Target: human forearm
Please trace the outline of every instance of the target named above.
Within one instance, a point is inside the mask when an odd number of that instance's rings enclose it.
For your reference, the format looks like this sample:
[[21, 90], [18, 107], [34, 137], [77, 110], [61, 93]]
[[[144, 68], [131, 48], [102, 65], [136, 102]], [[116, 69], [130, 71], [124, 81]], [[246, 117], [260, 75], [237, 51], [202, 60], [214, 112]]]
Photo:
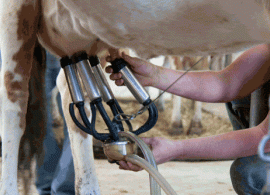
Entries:
[[242, 130], [235, 132], [231, 132], [224, 134], [211, 137], [207, 137], [195, 140], [187, 140], [183, 141], [183, 156], [180, 158], [187, 159], [233, 159], [246, 156], [255, 155], [257, 151], [258, 144], [262, 137], [262, 135], [253, 134], [254, 136], [243, 133], [248, 130]]
[[[175, 141], [175, 143], [171, 150], [171, 154], [172, 158], [184, 160], [185, 159], [233, 159], [257, 154], [258, 146], [263, 136], [267, 133], [268, 129], [268, 116], [260, 125], [249, 129], [241, 130], [227, 133], [219, 135], [201, 138], [191, 139], [179, 141]], [[266, 153], [270, 151], [269, 145], [267, 145]]]
[[[268, 45], [260, 45], [245, 52], [228, 67], [221, 71], [213, 72], [206, 71], [196, 72], [189, 72], [177, 81], [168, 91], [177, 95], [196, 100], [210, 102], [226, 102], [244, 97], [248, 95], [264, 83], [269, 80], [270, 72], [269, 65], [270, 67], [270, 50]], [[160, 89], [164, 90], [180, 77], [185, 71], [177, 71], [160, 67], [159, 69], [152, 79], [153, 86]]]
[[158, 67], [159, 69], [158, 73], [152, 79], [152, 86], [161, 90], [165, 90], [173, 83], [174, 83], [167, 91], [167, 92], [184, 97], [200, 101], [209, 102], [223, 102], [225, 92], [224, 92], [223, 88], [224, 86], [221, 80], [219, 79], [218, 72], [204, 71], [191, 71], [184, 75], [185, 71], [178, 71], [162, 67]]

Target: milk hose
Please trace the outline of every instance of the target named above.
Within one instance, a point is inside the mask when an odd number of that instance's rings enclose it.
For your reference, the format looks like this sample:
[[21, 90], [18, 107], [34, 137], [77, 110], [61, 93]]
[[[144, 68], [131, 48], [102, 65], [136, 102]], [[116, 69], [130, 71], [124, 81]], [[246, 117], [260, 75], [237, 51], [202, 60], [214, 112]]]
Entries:
[[167, 195], [177, 195], [177, 194], [170, 185], [160, 173], [151, 165], [145, 160], [142, 158], [134, 154], [130, 154], [125, 156], [125, 160], [141, 167], [145, 169], [155, 180], [161, 187]]

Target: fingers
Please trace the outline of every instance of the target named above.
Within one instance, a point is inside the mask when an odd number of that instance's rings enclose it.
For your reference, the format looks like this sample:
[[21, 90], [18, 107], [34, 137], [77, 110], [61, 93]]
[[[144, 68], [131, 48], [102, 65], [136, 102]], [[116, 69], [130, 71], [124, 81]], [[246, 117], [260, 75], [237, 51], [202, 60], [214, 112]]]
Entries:
[[107, 66], [105, 69], [105, 72], [108, 73], [113, 73], [113, 70], [111, 66]]
[[119, 161], [119, 166], [120, 164], [119, 168], [124, 170], [128, 170], [135, 171], [135, 172], [143, 170], [142, 168], [129, 162], [123, 161]]
[[[123, 51], [122, 53], [122, 57], [128, 64], [131, 69], [133, 69], [137, 66], [140, 65], [141, 65], [141, 59], [137, 58], [134, 58], [128, 55], [126, 55]], [[136, 66], [134, 66], [135, 64]]]
[[[118, 56], [123, 58], [128, 64], [131, 69], [134, 73], [139, 75], [140, 77], [140, 73], [136, 72], [136, 69], [145, 64], [146, 63], [142, 60], [138, 58], [134, 58], [128, 55], [126, 55], [123, 51], [122, 53], [118, 55]], [[122, 77], [121, 73], [113, 73], [113, 70], [111, 66], [107, 67], [106, 66], [105, 71], [110, 74], [111, 74], [110, 79], [115, 81], [115, 84], [119, 86], [125, 85], [123, 79], [120, 78]], [[115, 56], [111, 56], [111, 55], [106, 57], [106, 61], [110, 62], [115, 59]]]
[[[141, 64], [141, 62], [142, 60], [138, 58], [134, 58], [126, 54], [124, 53], [126, 52], [122, 52], [119, 56], [118, 54], [118, 58], [122, 58], [127, 62], [128, 62], [131, 67], [132, 67], [133, 64]], [[115, 60], [115, 56], [110, 56], [112, 55], [106, 57], [106, 59], [107, 62], [113, 62], [111, 61]]]
[[117, 86], [121, 86], [124, 85], [124, 82], [122, 78], [122, 74], [120, 73], [113, 73], [113, 69], [109, 66], [105, 68], [105, 72], [110, 73], [111, 73], [110, 78], [110, 79], [115, 81], [115, 83]]
[[152, 64], [142, 59], [136, 57], [132, 57], [128, 55], [123, 52], [122, 53], [122, 58], [128, 63], [130, 68], [134, 70], [135, 69], [137, 69], [137, 67], [145, 66], [147, 64], [149, 65]]
[[118, 72], [119, 73], [114, 73], [110, 75], [110, 79], [113, 80], [117, 80], [122, 78], [122, 74]]
[[124, 80], [122, 79], [118, 79], [120, 80], [115, 80], [115, 84], [118, 86], [123, 86], [124, 84]]
[[124, 52], [122, 52], [121, 55], [122, 58], [129, 61], [131, 60], [135, 60], [138, 58], [134, 58], [128, 55]]

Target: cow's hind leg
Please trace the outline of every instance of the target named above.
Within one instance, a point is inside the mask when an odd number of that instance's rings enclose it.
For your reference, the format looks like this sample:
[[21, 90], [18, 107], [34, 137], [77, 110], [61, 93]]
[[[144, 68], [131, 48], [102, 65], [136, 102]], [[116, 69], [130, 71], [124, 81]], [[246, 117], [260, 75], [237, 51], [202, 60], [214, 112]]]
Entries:
[[[171, 128], [169, 132], [170, 134], [174, 135], [178, 135], [182, 134], [184, 129], [183, 127], [183, 123], [181, 111], [181, 99], [183, 99], [179, 96], [173, 95], [173, 104], [171, 122]], [[175, 67], [173, 67], [177, 70], [179, 70], [183, 69], [183, 65], [180, 56], [175, 56], [171, 57], [171, 61], [172, 59], [174, 62]], [[169, 64], [173, 64], [171, 63], [168, 61]], [[167, 66], [168, 68], [171, 66]], [[169, 61], [169, 58], [168, 59]]]
[[182, 121], [181, 106], [181, 97], [179, 96], [174, 95], [173, 98], [173, 106], [172, 111], [171, 124], [171, 128], [168, 133], [172, 135], [179, 135], [183, 133], [183, 125]]
[[36, 33], [39, 15], [38, 4], [30, 0], [9, 0], [11, 1], [0, 0], [1, 37], [2, 68], [1, 71], [1, 87], [2, 109], [2, 124], [1, 128], [2, 146], [2, 184], [0, 194], [3, 195], [18, 195], [17, 180], [18, 153], [19, 143], [25, 129], [25, 119], [29, 94], [28, 90], [28, 86], [30, 75], [34, 48], [36, 40]]
[[202, 119], [202, 102], [196, 101], [193, 100], [194, 106], [195, 107], [194, 111], [194, 115], [191, 121], [189, 128], [188, 127], [187, 135], [197, 134], [198, 135], [202, 134], [203, 128], [201, 121]]
[[[155, 103], [158, 110], [160, 111], [164, 111], [165, 109], [165, 100], [164, 95], [163, 95], [159, 97]], [[166, 68], [170, 68], [171, 66], [170, 58], [171, 57], [167, 56], [165, 58], [162, 66]], [[158, 96], [162, 94], [164, 92], [161, 90], [159, 90], [159, 92]]]
[[[97, 178], [94, 165], [93, 149], [92, 144], [92, 137], [79, 129], [73, 122], [69, 113], [69, 104], [71, 103], [71, 99], [68, 87], [65, 78], [63, 70], [61, 70], [57, 79], [57, 86], [59, 89], [61, 95], [63, 111], [69, 134], [73, 158], [74, 162], [75, 174], [75, 185], [76, 195], [96, 195], [100, 194], [100, 192]], [[78, 119], [80, 118], [77, 114], [76, 114]], [[88, 109], [88, 114], [90, 113]]]

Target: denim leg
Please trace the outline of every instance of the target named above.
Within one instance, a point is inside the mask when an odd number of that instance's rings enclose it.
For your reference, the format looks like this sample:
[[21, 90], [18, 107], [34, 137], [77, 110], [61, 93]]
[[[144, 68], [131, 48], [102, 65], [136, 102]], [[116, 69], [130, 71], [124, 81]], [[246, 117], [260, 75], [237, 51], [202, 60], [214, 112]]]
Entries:
[[53, 121], [51, 111], [51, 93], [52, 89], [56, 86], [56, 78], [60, 69], [59, 66], [59, 61], [51, 55], [47, 53], [47, 62], [46, 60], [47, 65], [45, 78], [47, 106], [47, 130], [43, 144], [44, 150], [43, 163], [37, 163], [37, 172], [36, 185], [37, 189], [41, 195], [51, 195], [51, 184], [53, 180], [54, 174], [61, 154], [61, 150], [58, 145], [57, 141], [54, 136], [52, 129], [52, 125]]
[[253, 156], [236, 159], [231, 166], [230, 171], [231, 179], [233, 187], [237, 194], [242, 195], [260, 195], [263, 187], [266, 181], [267, 176], [266, 175], [266, 167], [267, 163], [263, 161], [256, 155]]
[[[37, 174], [36, 185], [38, 190], [41, 195], [49, 195], [52, 193], [59, 195], [71, 195], [75, 194], [74, 185], [75, 176], [73, 163], [70, 146], [69, 139], [66, 125], [64, 128], [65, 139], [64, 140], [63, 149], [59, 148], [57, 141], [54, 137], [54, 134], [52, 130], [52, 123], [53, 121], [51, 111], [51, 93], [52, 89], [56, 86], [56, 79], [59, 72], [60, 68], [59, 60], [53, 56], [47, 53], [47, 57], [46, 61], [47, 65], [46, 74], [46, 88], [47, 108], [48, 118], [46, 135], [43, 143], [44, 147], [44, 155], [43, 164], [37, 166]], [[61, 115], [63, 116], [63, 114], [61, 105], [60, 94], [57, 98], [57, 99]]]
[[[230, 170], [230, 174], [233, 187], [237, 194], [242, 195], [259, 195], [265, 183], [266, 179], [266, 163], [260, 159], [257, 155], [236, 159], [231, 166]], [[249, 128], [249, 124], [250, 96], [237, 100], [227, 103], [226, 106], [228, 113], [230, 119], [234, 130], [238, 130], [242, 129]]]
[[[54, 177], [52, 184], [52, 194], [57, 195], [74, 195], [75, 193], [75, 185], [74, 187], [75, 181], [75, 174], [73, 161], [69, 137], [66, 125], [66, 123], [64, 123], [64, 132], [65, 138], [64, 140], [62, 153], [58, 164], [57, 165], [55, 172]], [[58, 104], [59, 105], [61, 105], [61, 101], [60, 96], [59, 94], [57, 98]], [[61, 108], [60, 106], [59, 110], [62, 116], [63, 116], [62, 106]]]
[[53, 133], [47, 131], [47, 134], [43, 143], [44, 151], [44, 158], [43, 163], [41, 166], [37, 165], [37, 171], [36, 186], [38, 191], [40, 195], [50, 195], [51, 193], [51, 184], [53, 180], [55, 170], [59, 160], [61, 154], [61, 150], [58, 146], [57, 142], [54, 137]]
[[234, 131], [235, 130], [239, 130], [242, 129], [249, 128], [249, 122], [250, 104], [250, 96], [248, 96], [242, 99], [232, 101], [225, 104], [228, 114], [230, 120], [233, 126]]

